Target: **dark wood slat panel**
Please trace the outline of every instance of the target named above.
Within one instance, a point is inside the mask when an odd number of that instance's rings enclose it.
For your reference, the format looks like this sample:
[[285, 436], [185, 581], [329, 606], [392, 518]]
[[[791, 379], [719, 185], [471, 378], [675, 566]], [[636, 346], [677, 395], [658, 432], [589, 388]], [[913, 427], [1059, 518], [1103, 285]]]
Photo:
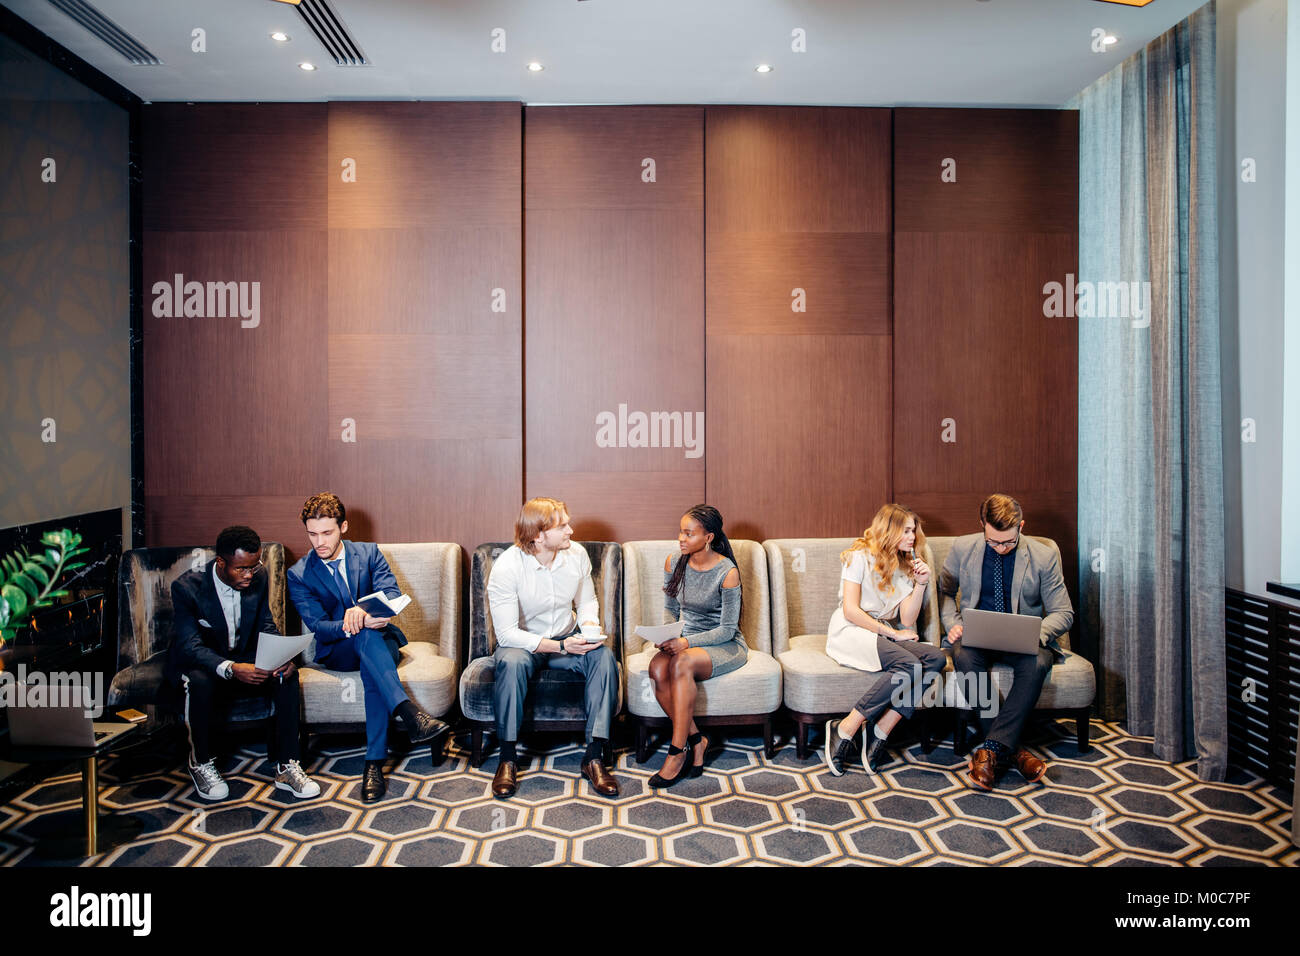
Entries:
[[[1035, 489], [1071, 490], [1077, 486], [1077, 319], [1043, 317], [1043, 283], [1063, 277], [1077, 256], [1077, 239], [1071, 235], [947, 234], [899, 234], [895, 241], [895, 382], [894, 482], [897, 487], [951, 491], [995, 489], [1000, 483]], [[954, 419], [956, 442], [943, 442], [944, 418]]]
[[[1078, 113], [1070, 110], [936, 109], [902, 108], [894, 110], [894, 211], [896, 232], [1048, 232], [1077, 236], [1078, 198]], [[956, 182], [941, 181], [942, 164], [947, 157], [956, 160]]]
[[[330, 335], [328, 347], [329, 391], [329, 423], [337, 438], [344, 418], [356, 419], [358, 440], [382, 439], [427, 440], [450, 438], [520, 438], [520, 388], [516, 376], [500, 376], [507, 366], [500, 337], [488, 335], [416, 334], [372, 334], [368, 335]], [[507, 350], [518, 346], [506, 340]]]
[[[849, 534], [887, 498], [891, 471], [890, 167], [890, 115], [889, 110], [825, 108], [709, 107], [706, 111], [707, 252], [708, 496], [728, 519], [731, 534], [758, 540], [778, 536], [835, 536]], [[792, 288], [805, 289], [808, 312], [790, 312]]]
[[[349, 505], [350, 537], [381, 541], [456, 541], [468, 550], [494, 535], [499, 513], [513, 521], [522, 493], [522, 199], [521, 109], [518, 103], [329, 104], [330, 223], [328, 472], [331, 488]], [[342, 183], [340, 161], [344, 156], [357, 159], [357, 183]], [[356, 443], [340, 441], [341, 420], [356, 420]], [[506, 312], [491, 312], [493, 288], [504, 289]]]
[[468, 439], [464, 440], [366, 440], [353, 445], [335, 441], [330, 444], [327, 459], [331, 486], [305, 489], [302, 500], [315, 491], [332, 490], [343, 499], [349, 510], [350, 538], [386, 542], [454, 541], [470, 552], [479, 542], [503, 540], [501, 528], [512, 529], [522, 500], [518, 439]]
[[890, 228], [890, 109], [820, 107], [711, 107], [706, 108], [706, 204], [706, 219], [712, 244], [714, 232], [756, 233], [811, 232], [887, 234]]
[[[326, 238], [324, 230], [250, 233], [146, 233], [144, 239], [144, 452], [148, 494], [165, 497], [203, 492], [212, 495], [277, 495], [317, 474], [327, 432], [324, 345]], [[172, 285], [178, 272], [187, 282], [260, 282], [259, 325], [243, 329], [240, 317], [156, 317], [153, 313], [155, 281]]]
[[708, 339], [708, 498], [726, 517], [729, 535], [760, 540], [771, 537], [848, 535], [861, 527], [890, 495], [890, 448], [891, 340], [889, 336], [846, 335], [778, 336], [710, 335]]
[[162, 496], [147, 495], [146, 500], [146, 542], [149, 547], [213, 546], [219, 532], [227, 526], [241, 524], [253, 527], [264, 541], [279, 541], [296, 558], [306, 552], [308, 545], [303, 526], [299, 519], [300, 510], [306, 496], [272, 496], [188, 495]]
[[[508, 102], [412, 103], [378, 102], [331, 102], [328, 106], [329, 228], [395, 228], [441, 226], [496, 225], [517, 231], [520, 223], [521, 104]], [[342, 162], [346, 157], [356, 161], [356, 182], [344, 182]]]
[[[528, 494], [565, 496], [583, 523], [580, 536], [611, 539], [671, 534], [683, 510], [698, 502], [703, 492], [704, 456], [687, 458], [687, 447], [602, 447], [597, 444], [597, 418], [603, 411], [618, 419], [620, 403], [630, 413], [701, 413], [704, 409], [703, 117], [700, 108], [636, 108], [608, 109], [528, 109], [525, 183], [527, 324], [525, 337], [526, 487]], [[641, 159], [649, 155], [656, 160], [656, 183], [640, 182]]]
[[[822, 333], [889, 334], [890, 244], [887, 234], [784, 233], [768, 234], [711, 233], [708, 240], [708, 328], [710, 333], [799, 334]], [[792, 312], [792, 289], [804, 289], [805, 312]]]
[[[675, 538], [682, 513], [705, 499], [704, 472], [629, 472], [611, 473], [537, 472], [530, 470], [526, 487], [526, 497], [547, 496], [563, 499], [572, 513], [575, 537], [582, 540], [653, 540]], [[499, 540], [509, 540], [509, 533]]]
[[[1062, 552], [1067, 586], [1077, 598], [1077, 319], [1044, 317], [1044, 285], [1078, 272], [1077, 115], [1069, 111], [900, 109], [895, 111], [894, 372], [900, 386], [894, 401], [894, 485], [898, 497], [921, 514], [931, 534], [963, 534], [979, 530], [978, 503], [998, 490], [1016, 496], [1026, 511], [1026, 531], [1055, 538]], [[941, 161], [947, 156], [957, 160], [957, 182], [941, 182]], [[943, 442], [945, 418], [955, 423], [955, 442]]]
[[920, 515], [925, 533], [930, 535], [951, 536], [981, 532], [978, 514], [980, 505], [989, 494], [999, 492], [1011, 495], [1020, 502], [1025, 516], [1025, 533], [1054, 538], [1067, 560], [1073, 553], [1070, 543], [1076, 538], [1077, 515], [1076, 498], [1072, 490], [1063, 491], [1027, 489], [1008, 483], [990, 485], [984, 489], [965, 491], [936, 491], [895, 486], [895, 499]]
[[[329, 275], [330, 331], [336, 333], [423, 334], [434, 328], [446, 334], [496, 336], [518, 358], [522, 311], [521, 250], [519, 228], [450, 225], [431, 229], [333, 229], [329, 231]], [[504, 290], [503, 311], [493, 312], [494, 289]]]
[[[703, 182], [703, 110], [699, 107], [616, 106], [612, 107], [530, 107], [525, 110], [527, 147], [525, 185], [527, 211], [554, 209], [659, 209], [676, 207], [698, 215], [702, 210]], [[656, 182], [642, 182], [643, 159], [654, 158]]]
[[321, 175], [326, 149], [326, 103], [281, 103], [277, 104], [158, 104], [142, 107], [143, 218], [145, 231], [316, 230], [326, 226], [326, 181]]
[[704, 410], [703, 304], [702, 234], [698, 212], [583, 210], [528, 213], [528, 327], [526, 336], [528, 471], [701, 471], [704, 458], [686, 458], [683, 448], [609, 448], [596, 445], [597, 416], [626, 404], [629, 411], [699, 412]]

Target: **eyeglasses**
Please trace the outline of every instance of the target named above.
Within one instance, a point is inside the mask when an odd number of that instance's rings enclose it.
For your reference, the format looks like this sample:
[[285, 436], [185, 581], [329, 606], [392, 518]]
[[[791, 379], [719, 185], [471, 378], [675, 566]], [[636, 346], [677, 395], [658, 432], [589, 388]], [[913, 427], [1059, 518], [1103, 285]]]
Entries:
[[985, 534], [985, 540], [988, 545], [996, 550], [1001, 551], [1005, 549], [1014, 549], [1018, 544], [1020, 535], [1018, 531], [1013, 539], [1006, 541], [996, 541], [989, 538], [987, 532]]
[[232, 576], [251, 577], [264, 567], [264, 563], [260, 561], [252, 567], [245, 568], [233, 567], [229, 567], [228, 571]]

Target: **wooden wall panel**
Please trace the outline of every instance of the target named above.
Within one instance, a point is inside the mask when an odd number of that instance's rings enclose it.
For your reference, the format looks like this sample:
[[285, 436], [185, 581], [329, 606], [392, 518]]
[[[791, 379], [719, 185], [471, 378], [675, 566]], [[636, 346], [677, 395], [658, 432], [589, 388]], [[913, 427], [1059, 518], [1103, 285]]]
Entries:
[[709, 335], [708, 348], [710, 423], [709, 501], [722, 511], [730, 535], [759, 541], [772, 537], [839, 537], [859, 533], [889, 494], [890, 420], [887, 412], [891, 381], [889, 335]]
[[[145, 386], [147, 523], [149, 544], [206, 543], [225, 523], [248, 522], [298, 555], [306, 548], [297, 509], [311, 492], [334, 489], [350, 506], [350, 537], [383, 541], [452, 540], [467, 548], [499, 535], [495, 513], [512, 522], [522, 491], [521, 107], [510, 103], [338, 103], [322, 104], [162, 106], [145, 108], [145, 288], [178, 272], [188, 279], [261, 280], [261, 323], [243, 330], [238, 318], [155, 318], [146, 298]], [[343, 159], [355, 160], [356, 182], [343, 182]], [[344, 418], [353, 419], [356, 442], [344, 441]]]
[[[516, 103], [334, 103], [328, 106], [329, 223], [331, 280], [328, 307], [328, 419], [332, 430], [328, 458], [334, 489], [364, 520], [352, 531], [378, 541], [449, 540], [471, 550], [503, 522], [512, 523], [520, 501], [522, 469], [521, 107]], [[356, 443], [340, 441], [343, 419], [356, 421]], [[356, 182], [344, 181], [344, 160], [355, 160]]]
[[[918, 510], [933, 535], [978, 532], [978, 503], [995, 490], [1014, 495], [1025, 509], [1027, 532], [1054, 537], [1062, 549], [1069, 589], [1076, 590], [1077, 482], [1077, 321], [1043, 316], [1044, 285], [1077, 272], [1077, 114], [1068, 111], [903, 109], [895, 110], [894, 378], [894, 496]], [[956, 159], [956, 183], [942, 182], [941, 163], [948, 158]], [[956, 441], [944, 442], [944, 419], [952, 419]]]
[[[706, 110], [708, 498], [724, 515], [731, 533], [754, 539], [790, 536], [842, 536], [857, 532], [890, 494], [891, 359], [890, 310], [890, 111], [881, 109], [710, 107]], [[804, 289], [806, 312], [792, 312], [792, 289]]]
[[[274, 509], [316, 481], [327, 440], [326, 421], [314, 411], [327, 403], [327, 378], [312, 352], [323, 352], [326, 273], [326, 196], [323, 178], [304, 174], [304, 160], [323, 156], [326, 137], [324, 105], [307, 104], [187, 106], [166, 103], [142, 110], [144, 335], [144, 470], [147, 544], [163, 545], [208, 544], [225, 524], [250, 523], [268, 540], [283, 538], [296, 522], [296, 510], [282, 520]], [[258, 282], [258, 324], [244, 328], [241, 317], [208, 310], [207, 282]], [[154, 283], [174, 284], [176, 275], [205, 284], [202, 316], [162, 315]]]
[[[616, 540], [671, 537], [683, 511], [704, 499], [704, 459], [681, 447], [603, 447], [597, 443], [597, 416], [657, 412], [703, 413], [704, 409], [703, 111], [694, 107], [528, 108], [525, 184], [527, 317], [525, 333], [526, 496], [549, 495], [567, 500], [581, 534]], [[655, 160], [655, 182], [641, 180], [645, 158]]]
[[[144, 378], [145, 470], [148, 494], [168, 499], [198, 492], [217, 496], [272, 495], [313, 482], [326, 447], [325, 420], [313, 413], [327, 402], [327, 380], [317, 356], [323, 354], [323, 316], [325, 309], [326, 242], [323, 229], [279, 232], [146, 232], [143, 251], [145, 286], [144, 331], [147, 356]], [[155, 281], [172, 286], [177, 273], [189, 280], [260, 282], [258, 326], [245, 329], [239, 317], [155, 317], [152, 307]]]
[[159, 104], [147, 106], [142, 112], [143, 214], [146, 231], [175, 232], [289, 231], [322, 229], [326, 226], [325, 185], [319, 165], [326, 141], [326, 104], [281, 103], [273, 104]]

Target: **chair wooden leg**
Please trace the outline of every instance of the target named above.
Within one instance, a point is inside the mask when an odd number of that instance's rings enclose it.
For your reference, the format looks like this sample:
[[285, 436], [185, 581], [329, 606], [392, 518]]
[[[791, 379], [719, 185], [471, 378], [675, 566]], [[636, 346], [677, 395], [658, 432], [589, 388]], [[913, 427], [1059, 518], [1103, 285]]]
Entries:
[[648, 737], [648, 729], [646, 723], [638, 718], [637, 726], [636, 759], [638, 763], [643, 763], [649, 758]]
[[773, 732], [773, 719], [769, 716], [763, 720], [763, 729], [765, 748], [765, 755], [769, 760], [775, 757], [775, 742]]
[[808, 740], [810, 724], [801, 720], [796, 718], [796, 757], [801, 760], [807, 757], [809, 747]]
[[482, 742], [483, 732], [481, 726], [473, 725], [471, 732], [471, 766], [477, 769], [483, 762]]
[[613, 746], [610, 738], [606, 738], [603, 745], [603, 760], [607, 769], [612, 770], [613, 766]]
[[1075, 712], [1077, 746], [1079, 751], [1085, 753], [1091, 751], [1090, 734], [1090, 707], [1084, 707]]

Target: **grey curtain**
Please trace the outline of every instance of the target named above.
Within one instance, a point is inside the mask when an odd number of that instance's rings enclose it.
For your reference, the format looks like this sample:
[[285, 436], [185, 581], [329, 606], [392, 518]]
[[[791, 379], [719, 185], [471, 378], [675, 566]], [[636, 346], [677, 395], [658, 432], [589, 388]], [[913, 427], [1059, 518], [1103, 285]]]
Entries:
[[1080, 113], [1080, 212], [1079, 311], [1079, 547], [1081, 622], [1086, 645], [1098, 650], [1100, 710], [1107, 719], [1124, 720], [1131, 733], [1153, 737], [1156, 756], [1175, 762], [1195, 757], [1201, 779], [1223, 780], [1227, 759], [1224, 617], [1223, 482], [1217, 260], [1215, 110], [1215, 6], [1212, 1], [1078, 95], [1072, 104]]

